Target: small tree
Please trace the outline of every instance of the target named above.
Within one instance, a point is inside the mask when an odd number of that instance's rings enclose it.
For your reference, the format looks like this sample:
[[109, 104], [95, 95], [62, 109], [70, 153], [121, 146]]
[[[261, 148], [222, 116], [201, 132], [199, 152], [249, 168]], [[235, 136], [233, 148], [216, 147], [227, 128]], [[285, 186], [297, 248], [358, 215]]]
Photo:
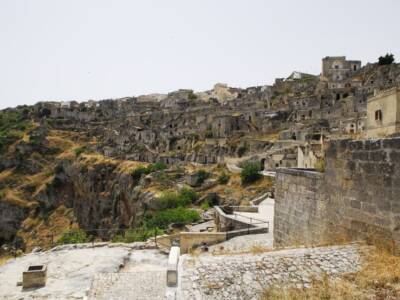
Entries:
[[259, 173], [261, 169], [259, 164], [260, 163], [250, 162], [244, 165], [240, 175], [241, 176], [242, 184], [250, 184], [260, 179], [261, 178], [261, 174]]
[[387, 53], [385, 56], [380, 56], [378, 60], [378, 64], [381, 65], [389, 65], [393, 63], [394, 63], [395, 59], [394, 60], [394, 55], [392, 54]]

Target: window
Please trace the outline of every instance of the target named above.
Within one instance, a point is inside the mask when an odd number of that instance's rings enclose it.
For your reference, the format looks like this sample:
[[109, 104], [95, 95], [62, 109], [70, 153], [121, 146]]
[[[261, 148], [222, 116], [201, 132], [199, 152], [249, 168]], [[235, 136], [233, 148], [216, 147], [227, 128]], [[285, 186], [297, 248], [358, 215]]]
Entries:
[[334, 66], [335, 69], [339, 69], [339, 66], [337, 65]]
[[376, 112], [375, 110], [375, 120], [378, 121], [382, 121], [382, 112], [381, 110], [377, 110]]
[[354, 71], [358, 70], [357, 69], [357, 65], [354, 65], [353, 68]]

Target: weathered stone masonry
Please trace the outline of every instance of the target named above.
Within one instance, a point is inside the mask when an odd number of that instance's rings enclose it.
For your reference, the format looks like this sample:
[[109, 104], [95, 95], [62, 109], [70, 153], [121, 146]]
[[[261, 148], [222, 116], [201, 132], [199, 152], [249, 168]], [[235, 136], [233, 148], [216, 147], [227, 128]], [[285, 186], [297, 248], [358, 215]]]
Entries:
[[275, 245], [279, 246], [292, 245], [297, 243], [308, 244], [317, 244], [336, 241], [342, 239], [354, 240], [368, 238], [377, 238], [381, 241], [400, 245], [400, 138], [391, 138], [376, 140], [341, 140], [331, 141], [328, 145], [326, 153], [326, 173], [319, 173], [302, 170], [284, 169], [278, 171], [276, 191], [274, 237]]

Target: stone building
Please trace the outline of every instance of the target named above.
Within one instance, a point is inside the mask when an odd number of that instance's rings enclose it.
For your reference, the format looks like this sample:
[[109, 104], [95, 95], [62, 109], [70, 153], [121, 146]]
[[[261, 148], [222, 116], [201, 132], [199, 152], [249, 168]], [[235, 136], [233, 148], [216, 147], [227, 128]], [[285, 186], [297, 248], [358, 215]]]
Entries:
[[367, 126], [366, 137], [383, 137], [400, 131], [400, 88], [395, 87], [379, 93], [369, 99], [367, 103]]
[[346, 60], [346, 56], [334, 56], [332, 57], [328, 56], [322, 59], [322, 76], [326, 78], [331, 82], [338, 82], [342, 81], [346, 79], [353, 73], [361, 68], [361, 61], [353, 60]]
[[304, 145], [298, 147], [297, 162], [297, 168], [307, 169], [308, 168], [313, 169], [315, 168], [318, 161], [322, 156], [322, 144], [320, 143], [316, 143], [312, 144], [308, 144]]

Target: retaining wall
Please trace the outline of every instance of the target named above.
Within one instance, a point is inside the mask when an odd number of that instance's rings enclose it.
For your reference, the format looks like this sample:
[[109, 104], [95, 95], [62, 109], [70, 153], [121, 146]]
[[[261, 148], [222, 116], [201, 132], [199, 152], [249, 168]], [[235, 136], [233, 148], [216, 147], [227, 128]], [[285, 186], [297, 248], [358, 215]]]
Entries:
[[400, 242], [400, 138], [390, 138], [375, 140], [336, 140], [328, 143], [326, 151], [326, 173], [309, 172], [304, 170], [287, 170], [281, 169], [277, 171], [274, 228], [274, 244], [278, 246], [286, 246], [298, 243], [307, 244], [317, 244], [341, 240], [378, 239], [380, 243], [386, 243], [398, 246]]

